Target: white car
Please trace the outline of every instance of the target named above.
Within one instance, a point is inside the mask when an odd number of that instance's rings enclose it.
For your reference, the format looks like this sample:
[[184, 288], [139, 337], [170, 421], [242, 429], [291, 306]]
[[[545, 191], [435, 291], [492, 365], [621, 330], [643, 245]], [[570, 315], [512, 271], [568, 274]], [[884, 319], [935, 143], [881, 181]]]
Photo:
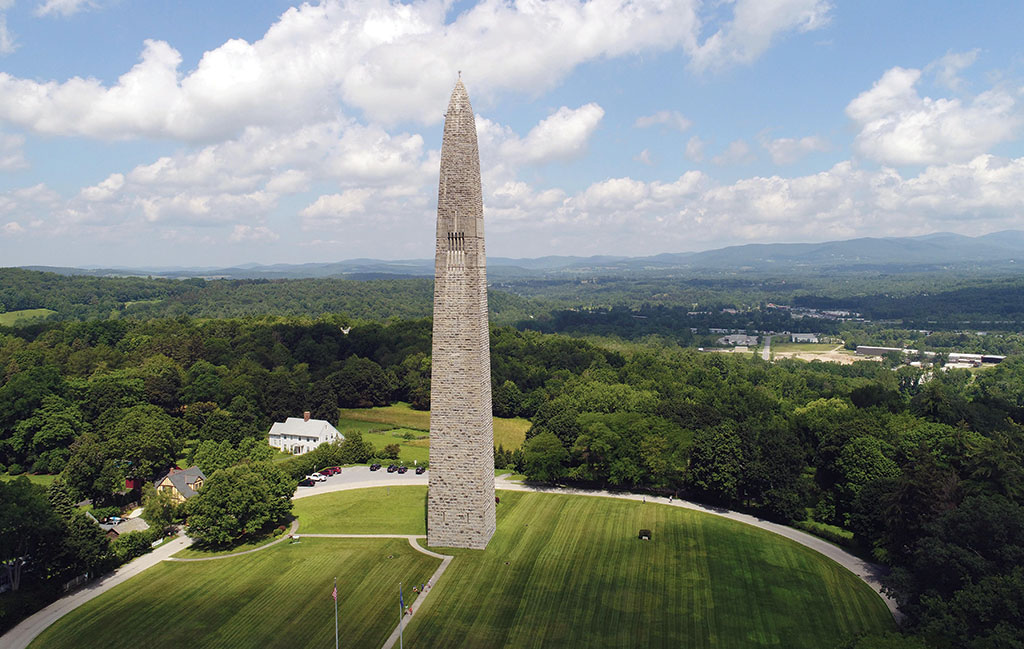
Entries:
[[328, 477], [318, 472], [315, 472], [306, 477], [312, 480], [319, 481], [326, 481]]

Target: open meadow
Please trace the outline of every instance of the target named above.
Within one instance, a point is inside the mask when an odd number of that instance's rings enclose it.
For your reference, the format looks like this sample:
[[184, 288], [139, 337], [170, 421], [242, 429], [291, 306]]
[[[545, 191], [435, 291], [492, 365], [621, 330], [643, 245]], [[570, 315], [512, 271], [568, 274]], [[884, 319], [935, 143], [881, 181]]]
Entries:
[[[392, 428], [406, 428], [429, 433], [430, 423], [430, 412], [412, 409], [407, 403], [398, 403], [389, 406], [372, 408], [346, 408], [340, 409], [341, 422], [338, 428], [343, 432], [350, 422], [360, 422], [377, 425], [358, 429], [363, 430], [388, 430]], [[525, 440], [525, 436], [531, 425], [530, 421], [521, 417], [513, 418], [505, 418], [493, 417], [494, 446], [512, 450], [519, 448]]]
[[[822, 556], [787, 539], [733, 521], [666, 505], [590, 497], [501, 491], [497, 532], [486, 551], [440, 550], [456, 557], [404, 633], [408, 647], [754, 647], [829, 648], [855, 633], [890, 630], [894, 623], [880, 597], [851, 573]], [[338, 575], [343, 645], [351, 647], [378, 647], [394, 626], [394, 593], [398, 583], [423, 583], [437, 566], [437, 560], [414, 552], [403, 539], [314, 539], [304, 536], [298, 545], [281, 544], [244, 556], [204, 562], [161, 564], [67, 615], [37, 640], [32, 647], [137, 646], [135, 634], [109, 630], [145, 627], [164, 647], [184, 642], [197, 647], [329, 646], [332, 629], [331, 582]], [[302, 533], [423, 534], [426, 490], [421, 486], [349, 490], [305, 498], [294, 502]], [[652, 530], [652, 541], [637, 540], [640, 527]]]
[[4, 312], [0, 314], [0, 326], [11, 327], [17, 324], [25, 325], [32, 321], [41, 320], [58, 312], [53, 310], [44, 308], [37, 308], [35, 309], [28, 309]]

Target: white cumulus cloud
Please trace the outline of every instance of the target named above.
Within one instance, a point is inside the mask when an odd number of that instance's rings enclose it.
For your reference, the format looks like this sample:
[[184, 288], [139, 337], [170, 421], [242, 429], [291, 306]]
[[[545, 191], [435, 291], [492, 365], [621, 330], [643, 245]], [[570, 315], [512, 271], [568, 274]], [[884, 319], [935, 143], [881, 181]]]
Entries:
[[281, 237], [266, 226], [252, 226], [241, 224], [235, 225], [229, 237], [229, 241], [233, 243], [245, 242], [272, 241], [276, 241]]
[[733, 5], [733, 16], [717, 30], [691, 51], [691, 67], [696, 70], [719, 68], [733, 64], [746, 64], [755, 60], [769, 48], [774, 40], [783, 34], [794, 30], [804, 32], [820, 29], [830, 22], [831, 3], [825, 0], [734, 0]]
[[660, 125], [680, 131], [686, 131], [693, 123], [683, 115], [677, 111], [661, 110], [651, 115], [639, 117], [635, 122], [635, 126], [639, 128], [646, 128]]
[[5, 14], [0, 14], [0, 55], [13, 53], [17, 48], [17, 44], [13, 34], [10, 31], [7, 25]]
[[705, 142], [698, 136], [692, 136], [687, 142], [684, 153], [686, 158], [694, 162], [703, 162], [704, 156]]
[[760, 140], [762, 145], [769, 153], [774, 163], [778, 165], [792, 164], [810, 153], [827, 151], [829, 147], [826, 140], [818, 136], [806, 136], [801, 138], [784, 138], [770, 139], [764, 136]]
[[0, 132], [0, 171], [12, 171], [27, 168], [28, 164], [24, 156], [22, 149], [25, 140], [24, 136], [8, 134]]
[[[699, 47], [697, 35], [702, 26], [698, 13], [707, 9], [697, 0], [568, 0], [526, 1], [484, 0], [451, 17], [451, 3], [435, 0], [404, 3], [393, 0], [330, 0], [290, 8], [255, 42], [234, 38], [205, 53], [193, 70], [181, 70], [182, 56], [169, 42], [147, 40], [138, 63], [110, 85], [93, 78], [42, 81], [0, 73], [0, 119], [40, 133], [112, 139], [146, 137], [207, 141], [235, 137], [248, 126], [277, 126], [326, 121], [335, 117], [340, 104], [369, 122], [391, 124], [406, 120], [437, 124], [457, 70], [461, 69], [476, 98], [491, 101], [504, 92], [536, 94], [555, 86], [580, 65], [594, 60], [679, 49], [691, 56], [696, 67], [752, 61], [782, 32], [815, 29], [827, 21], [828, 5], [821, 0], [739, 0], [732, 5], [732, 18]], [[46, 0], [39, 11], [66, 14], [91, 5], [85, 0]], [[0, 47], [14, 48], [6, 29], [0, 29]]]
[[918, 165], [967, 161], [988, 150], [994, 145], [1016, 137], [1022, 123], [1022, 112], [1016, 97], [998, 88], [983, 92], [966, 101], [959, 98], [940, 98], [922, 97], [916, 89], [922, 74], [921, 70], [896, 67], [885, 72], [872, 88], [860, 94], [847, 105], [846, 112], [860, 130], [854, 141], [854, 149], [865, 157], [885, 164], [898, 165]]
[[590, 103], [573, 110], [563, 106], [550, 116], [541, 121], [522, 139], [513, 136], [503, 142], [500, 150], [503, 155], [519, 162], [536, 163], [575, 157], [585, 152], [587, 143], [604, 115], [604, 110], [595, 103]]
[[96, 7], [95, 3], [90, 0], [45, 0], [45, 2], [40, 3], [34, 12], [38, 16], [45, 16], [52, 15], [69, 16], [83, 10]]
[[713, 163], [719, 165], [728, 165], [743, 164], [751, 162], [754, 158], [746, 141], [742, 139], [737, 139], [730, 143], [722, 153], [711, 159]]

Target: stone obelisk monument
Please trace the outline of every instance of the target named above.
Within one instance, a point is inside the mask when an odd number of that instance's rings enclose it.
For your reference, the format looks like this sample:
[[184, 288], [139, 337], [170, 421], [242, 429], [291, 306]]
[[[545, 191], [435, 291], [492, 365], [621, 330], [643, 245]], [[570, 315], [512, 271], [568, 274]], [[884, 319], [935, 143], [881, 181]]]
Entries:
[[427, 518], [427, 539], [430, 546], [485, 549], [496, 528], [488, 316], [482, 195], [475, 119], [467, 92], [460, 78], [453, 90], [445, 118], [440, 166], [436, 240], [431, 383], [430, 460]]

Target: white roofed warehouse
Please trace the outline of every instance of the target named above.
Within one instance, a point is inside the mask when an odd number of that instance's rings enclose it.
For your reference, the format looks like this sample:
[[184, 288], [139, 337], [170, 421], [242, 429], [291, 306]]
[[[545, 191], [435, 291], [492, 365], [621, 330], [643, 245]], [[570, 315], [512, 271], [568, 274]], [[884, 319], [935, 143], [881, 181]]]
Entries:
[[344, 436], [331, 424], [324, 420], [312, 419], [308, 410], [302, 418], [292, 417], [287, 418], [285, 422], [275, 422], [270, 429], [268, 442], [270, 446], [295, 455], [301, 455], [314, 449], [324, 442], [328, 443], [337, 440], [344, 440]]

